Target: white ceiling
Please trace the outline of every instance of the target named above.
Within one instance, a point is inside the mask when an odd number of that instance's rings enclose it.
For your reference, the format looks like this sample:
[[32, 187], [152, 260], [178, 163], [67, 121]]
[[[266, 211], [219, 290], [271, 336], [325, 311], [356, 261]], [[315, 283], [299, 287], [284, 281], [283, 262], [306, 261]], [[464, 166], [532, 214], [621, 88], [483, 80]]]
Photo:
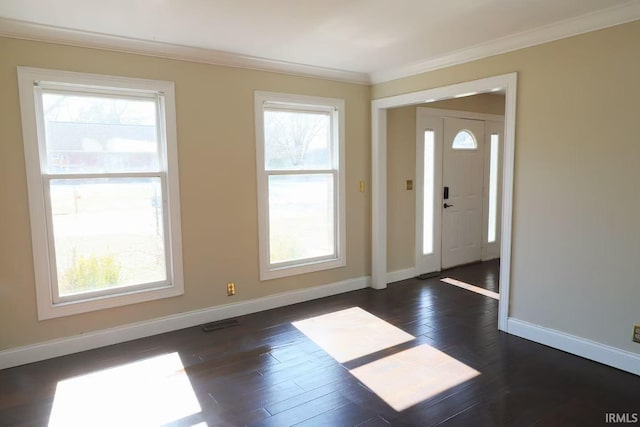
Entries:
[[[1, 0], [0, 5], [0, 34], [30, 38], [56, 39], [45, 34], [64, 33], [63, 29], [80, 31], [66, 33], [71, 44], [78, 44], [77, 36], [88, 31], [115, 49], [139, 40], [171, 44], [173, 52], [180, 46], [198, 48], [199, 55], [211, 51], [238, 54], [244, 57], [261, 58], [263, 63], [290, 63], [343, 71], [371, 80], [384, 80], [385, 73], [426, 64], [455, 53], [468, 52], [476, 47], [483, 48], [486, 54], [493, 54], [485, 48], [493, 43], [503, 44], [502, 51], [522, 47], [506, 41], [519, 39], [521, 44], [534, 44], [527, 35], [549, 33], [548, 40], [640, 18], [640, 0], [321, 0], [59, 0], [53, 1], [31, 0]], [[105, 41], [104, 35], [119, 36]], [[571, 29], [570, 34], [564, 34], [562, 28]], [[310, 67], [306, 67], [307, 74], [313, 74]], [[28, 23], [45, 25], [29, 27]]]

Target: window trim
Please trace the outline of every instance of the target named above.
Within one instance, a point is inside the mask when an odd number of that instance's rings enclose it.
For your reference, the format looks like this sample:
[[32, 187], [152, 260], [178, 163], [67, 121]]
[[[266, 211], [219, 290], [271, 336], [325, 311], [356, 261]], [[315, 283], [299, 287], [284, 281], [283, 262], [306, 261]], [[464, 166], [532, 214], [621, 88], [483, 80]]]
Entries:
[[[24, 67], [17, 67], [21, 111], [30, 218], [38, 319], [43, 320], [176, 296], [184, 294], [180, 208], [176, 119], [174, 86], [172, 82]], [[159, 148], [161, 170], [151, 174], [160, 176], [166, 201], [165, 212], [165, 232], [170, 232], [167, 239], [169, 246], [164, 250], [167, 258], [168, 285], [146, 286], [135, 285], [104, 295], [99, 291], [84, 298], [70, 300], [64, 297], [55, 303], [53, 286], [56, 282], [51, 274], [56, 270], [50, 263], [55, 262], [51, 248], [52, 230], [49, 215], [48, 190], [45, 184], [51, 179], [64, 179], [64, 174], [49, 174], [45, 168], [46, 162], [44, 141], [40, 139], [44, 136], [43, 122], [39, 116], [41, 97], [36, 88], [36, 82], [47, 82], [47, 86], [69, 87], [71, 91], [111, 94], [129, 96], [139, 94], [162, 94], [157, 99], [160, 111], [164, 111], [164, 117], [160, 114], [158, 125], [160, 139], [166, 141]], [[125, 173], [128, 177], [137, 173]], [[80, 174], [73, 174], [74, 179]]]
[[[261, 281], [285, 277], [346, 266], [345, 193], [345, 102], [341, 99], [279, 93], [274, 92], [256, 91], [254, 97], [257, 178], [259, 267]], [[334, 174], [335, 230], [335, 256], [311, 258], [298, 261], [290, 261], [272, 264], [270, 260], [268, 179], [270, 175], [307, 174], [329, 174]], [[265, 165], [264, 114], [266, 104], [271, 108], [292, 111], [334, 111], [331, 120], [331, 130], [334, 143], [332, 147], [335, 165], [333, 169], [304, 169], [298, 170], [290, 169], [267, 171]]]

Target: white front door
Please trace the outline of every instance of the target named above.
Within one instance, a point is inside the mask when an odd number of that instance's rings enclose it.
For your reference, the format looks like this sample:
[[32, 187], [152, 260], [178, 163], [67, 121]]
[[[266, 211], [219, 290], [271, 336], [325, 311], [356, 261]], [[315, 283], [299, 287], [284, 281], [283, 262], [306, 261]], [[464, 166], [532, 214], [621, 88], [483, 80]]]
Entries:
[[442, 269], [481, 260], [482, 254], [484, 155], [485, 121], [455, 118], [444, 118], [443, 168], [442, 239]]

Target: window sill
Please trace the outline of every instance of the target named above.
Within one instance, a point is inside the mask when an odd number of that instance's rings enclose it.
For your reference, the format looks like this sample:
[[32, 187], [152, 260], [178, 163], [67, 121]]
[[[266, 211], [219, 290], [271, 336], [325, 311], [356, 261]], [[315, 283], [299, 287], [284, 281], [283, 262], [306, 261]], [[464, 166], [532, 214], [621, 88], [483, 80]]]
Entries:
[[342, 258], [318, 261], [294, 265], [293, 266], [265, 268], [261, 269], [260, 280], [262, 281], [298, 275], [308, 273], [338, 268], [346, 266], [346, 260], [344, 256]]
[[[82, 300], [73, 301], [54, 304], [38, 304], [38, 320], [44, 320], [84, 313], [123, 306], [133, 304], [167, 298], [178, 296], [184, 294], [183, 286], [175, 286], [165, 286], [158, 288], [144, 289], [116, 294], [90, 298]], [[45, 301], [51, 297], [48, 296], [39, 296], [37, 301]]]

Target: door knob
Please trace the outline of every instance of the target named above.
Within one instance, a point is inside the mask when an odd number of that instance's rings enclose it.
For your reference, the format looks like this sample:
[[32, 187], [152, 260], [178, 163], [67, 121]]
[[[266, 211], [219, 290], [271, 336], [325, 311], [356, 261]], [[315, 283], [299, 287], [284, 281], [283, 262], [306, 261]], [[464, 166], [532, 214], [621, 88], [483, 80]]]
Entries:
[[445, 205], [443, 205], [445, 209], [451, 207], [455, 206], [454, 205], [446, 203], [443, 204]]

